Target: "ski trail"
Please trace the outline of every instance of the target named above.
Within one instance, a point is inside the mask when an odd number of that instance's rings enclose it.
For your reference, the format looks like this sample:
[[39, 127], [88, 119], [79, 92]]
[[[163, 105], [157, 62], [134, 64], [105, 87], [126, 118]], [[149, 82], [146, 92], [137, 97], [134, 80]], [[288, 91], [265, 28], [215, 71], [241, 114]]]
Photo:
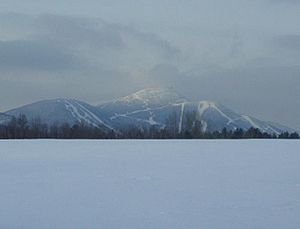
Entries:
[[274, 133], [278, 135], [281, 133], [279, 132], [272, 127], [272, 126], [269, 125], [264, 129], [269, 130], [270, 130], [274, 132]]
[[95, 125], [90, 121], [90, 120], [80, 114], [77, 108], [67, 100], [64, 100], [65, 105], [67, 110], [71, 112], [71, 114], [77, 121], [82, 122], [80, 121], [85, 120], [87, 123]]
[[224, 118], [228, 119], [229, 122], [227, 123], [231, 123], [235, 121], [234, 120], [228, 116], [218, 108], [215, 104], [211, 104], [211, 108], [212, 107], [220, 113]]
[[263, 129], [255, 123], [249, 116], [243, 115], [242, 116], [243, 118], [247, 120], [250, 124], [252, 126], [255, 128], [259, 129]]
[[75, 101], [76, 104], [88, 114], [95, 120], [102, 124], [103, 125], [107, 127], [108, 127], [108, 128], [113, 130], [113, 128], [102, 121], [100, 118], [90, 111], [85, 107], [79, 103]]
[[208, 125], [205, 121], [201, 120], [201, 126], [202, 124], [201, 129], [203, 132], [206, 132]]
[[185, 103], [182, 103], [181, 106], [181, 112], [179, 124], [179, 128], [178, 133], [181, 133], [182, 132], [183, 118], [184, 111]]
[[207, 102], [199, 102], [198, 108], [199, 118], [200, 119], [201, 119], [204, 113], [210, 106], [211, 105]]
[[273, 128], [271, 127], [273, 126], [268, 125], [264, 127], [262, 127], [256, 124], [250, 117], [246, 115], [242, 115], [243, 118], [247, 120], [250, 124], [251, 125], [255, 128], [262, 130], [260, 131], [265, 131], [269, 132], [266, 130], [272, 130], [270, 131], [278, 135], [279, 134], [281, 134], [278, 131]]
[[158, 124], [154, 119], [154, 113], [150, 111], [150, 113], [149, 111], [150, 116], [148, 121], [150, 125], [157, 125]]

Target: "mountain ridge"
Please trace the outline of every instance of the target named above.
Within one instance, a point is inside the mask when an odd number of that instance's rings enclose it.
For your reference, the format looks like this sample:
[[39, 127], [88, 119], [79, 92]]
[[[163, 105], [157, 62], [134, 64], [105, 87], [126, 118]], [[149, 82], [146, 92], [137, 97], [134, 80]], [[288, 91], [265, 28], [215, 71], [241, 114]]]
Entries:
[[[294, 129], [273, 122], [263, 121], [249, 115], [241, 114], [237, 113], [223, 105], [215, 102], [206, 100], [200, 101], [191, 101], [179, 94], [173, 88], [147, 88], [129, 95], [122, 97], [94, 106], [79, 100], [63, 98], [44, 100], [29, 104], [4, 112], [5, 117], [10, 116], [17, 116], [20, 114], [25, 114], [29, 120], [38, 117], [44, 122], [50, 125], [54, 123], [65, 123], [74, 124], [79, 122], [83, 122], [96, 127], [101, 127], [110, 130], [123, 130], [131, 127], [148, 128], [155, 126], [162, 128], [166, 127], [171, 116], [173, 116], [173, 125], [176, 125], [178, 133], [187, 128], [185, 123], [191, 113], [195, 112], [194, 120], [201, 121], [202, 131], [221, 131], [224, 127], [231, 131], [240, 128], [245, 130], [252, 127], [257, 128], [264, 132], [279, 134], [285, 131], [294, 132]], [[0, 124], [4, 122], [0, 115]]]

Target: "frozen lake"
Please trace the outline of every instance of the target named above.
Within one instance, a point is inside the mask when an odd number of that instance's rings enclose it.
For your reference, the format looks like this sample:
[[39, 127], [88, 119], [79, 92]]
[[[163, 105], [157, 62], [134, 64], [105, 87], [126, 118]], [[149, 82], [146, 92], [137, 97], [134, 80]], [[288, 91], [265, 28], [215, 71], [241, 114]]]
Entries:
[[53, 229], [57, 228], [70, 229], [213, 229], [269, 229], [300, 229], [300, 141], [278, 140], [212, 141], [64, 141], [39, 140], [41, 141], [0, 141], [0, 228], [9, 229]]

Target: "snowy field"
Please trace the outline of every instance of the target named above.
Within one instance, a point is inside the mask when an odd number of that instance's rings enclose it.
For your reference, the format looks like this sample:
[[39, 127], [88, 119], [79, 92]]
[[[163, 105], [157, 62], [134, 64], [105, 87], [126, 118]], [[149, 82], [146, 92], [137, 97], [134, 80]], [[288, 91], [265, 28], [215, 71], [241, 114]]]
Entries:
[[0, 228], [7, 229], [127, 229], [271, 229], [300, 229], [300, 141], [276, 140], [214, 141], [60, 141], [42, 140], [40, 141], [0, 141]]

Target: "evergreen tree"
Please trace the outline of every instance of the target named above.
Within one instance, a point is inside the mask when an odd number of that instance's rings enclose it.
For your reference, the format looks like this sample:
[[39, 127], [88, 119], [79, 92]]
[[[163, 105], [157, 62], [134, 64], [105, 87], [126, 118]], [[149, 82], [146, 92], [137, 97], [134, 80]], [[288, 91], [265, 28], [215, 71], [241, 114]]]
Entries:
[[280, 139], [288, 139], [289, 137], [289, 133], [288, 132], [284, 132], [282, 133], [277, 137]]
[[8, 138], [12, 139], [16, 139], [17, 137], [17, 119], [13, 116], [9, 123], [8, 124]]
[[299, 134], [296, 132], [294, 132], [290, 134], [290, 139], [299, 139]]

